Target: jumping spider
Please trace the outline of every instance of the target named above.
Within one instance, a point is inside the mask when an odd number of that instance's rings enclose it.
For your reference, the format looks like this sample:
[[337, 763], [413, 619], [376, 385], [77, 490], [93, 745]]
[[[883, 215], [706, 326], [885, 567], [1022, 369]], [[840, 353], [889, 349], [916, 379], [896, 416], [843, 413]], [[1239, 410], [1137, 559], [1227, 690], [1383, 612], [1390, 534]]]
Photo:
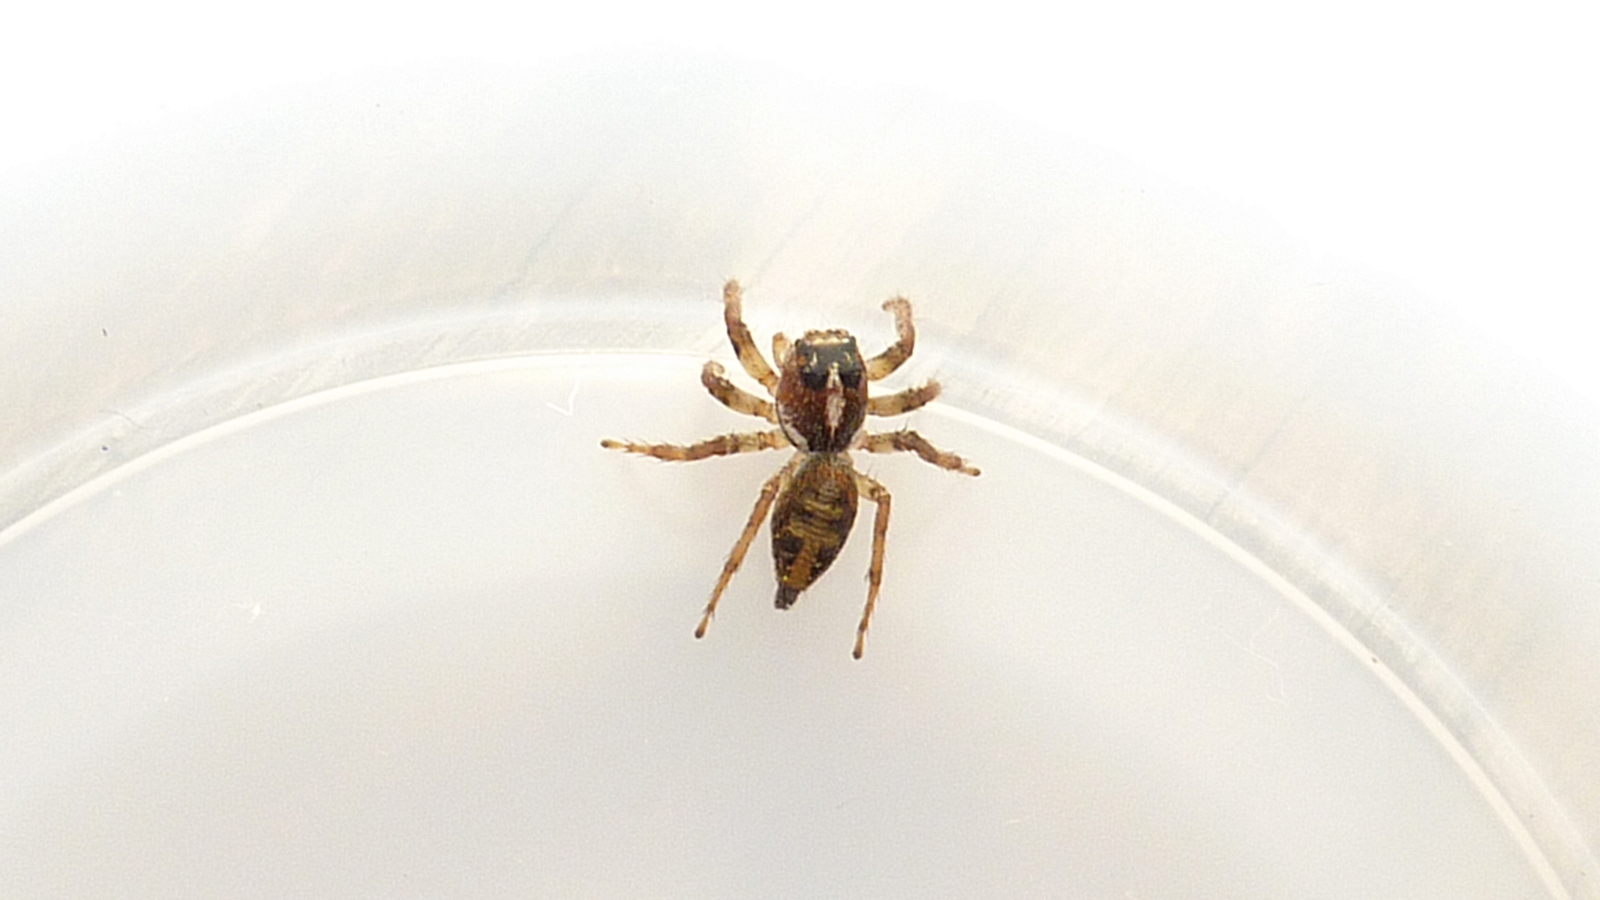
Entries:
[[796, 455], [764, 484], [745, 528], [730, 553], [694, 634], [703, 637], [724, 591], [739, 568], [763, 520], [772, 510], [772, 545], [778, 584], [775, 606], [785, 610], [834, 562], [852, 529], [861, 493], [876, 504], [868, 594], [852, 653], [859, 660], [880, 590], [891, 496], [880, 483], [854, 469], [848, 451], [859, 449], [875, 453], [912, 452], [933, 465], [976, 477], [980, 471], [958, 456], [939, 450], [912, 430], [868, 434], [864, 429], [866, 415], [898, 416], [926, 405], [941, 393], [935, 380], [886, 396], [868, 397], [868, 383], [889, 376], [912, 355], [915, 339], [910, 303], [898, 296], [881, 307], [894, 315], [897, 341], [876, 357], [863, 360], [854, 337], [844, 330], [809, 331], [792, 344], [782, 333], [773, 337], [776, 372], [762, 356], [742, 318], [742, 291], [736, 280], [724, 285], [724, 316], [728, 335], [742, 367], [774, 397], [775, 404], [745, 391], [726, 379], [722, 365], [708, 360], [700, 381], [716, 399], [734, 411], [761, 418], [779, 427], [768, 430], [725, 434], [687, 446], [603, 440], [601, 446], [675, 462], [794, 446]]

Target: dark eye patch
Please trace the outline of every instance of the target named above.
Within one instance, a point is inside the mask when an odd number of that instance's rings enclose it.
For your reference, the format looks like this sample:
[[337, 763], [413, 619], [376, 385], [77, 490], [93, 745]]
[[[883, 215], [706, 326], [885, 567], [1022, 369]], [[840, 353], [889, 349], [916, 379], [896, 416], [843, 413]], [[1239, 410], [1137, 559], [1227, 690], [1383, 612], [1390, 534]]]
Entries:
[[800, 346], [796, 348], [801, 363], [800, 374], [803, 382], [809, 390], [821, 390], [826, 387], [830, 371], [836, 368], [843, 386], [853, 390], [859, 388], [864, 371], [864, 366], [854, 340], [848, 339], [821, 341]]
[[809, 357], [800, 372], [801, 378], [806, 387], [811, 390], [824, 390], [828, 379], [828, 371], [826, 366], [819, 365], [815, 357]]

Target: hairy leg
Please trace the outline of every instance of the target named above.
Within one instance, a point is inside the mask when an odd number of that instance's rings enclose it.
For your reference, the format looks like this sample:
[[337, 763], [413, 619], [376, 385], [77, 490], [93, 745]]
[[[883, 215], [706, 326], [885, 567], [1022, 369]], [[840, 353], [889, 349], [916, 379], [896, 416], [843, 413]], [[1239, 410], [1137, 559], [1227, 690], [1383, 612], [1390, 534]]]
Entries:
[[601, 447], [649, 456], [668, 461], [691, 461], [714, 457], [789, 447], [790, 443], [780, 429], [771, 431], [734, 433], [722, 435], [690, 445], [664, 444], [648, 444], [606, 439], [601, 441]]
[[708, 361], [703, 368], [701, 377], [702, 383], [717, 400], [734, 411], [761, 418], [773, 423], [778, 421], [775, 408], [772, 403], [747, 392], [735, 385], [726, 378], [723, 367], [714, 361]]
[[903, 297], [895, 297], [883, 304], [882, 309], [894, 313], [897, 341], [878, 355], [866, 362], [866, 373], [869, 380], [879, 380], [890, 374], [900, 367], [913, 353], [915, 341], [915, 334], [910, 303]]
[[938, 381], [930, 381], [922, 385], [915, 386], [893, 394], [869, 398], [866, 409], [869, 415], [888, 416], [900, 415], [922, 407], [937, 397], [942, 391]]
[[704, 637], [718, 604], [733, 576], [742, 564], [753, 540], [779, 492], [786, 486], [795, 468], [804, 457], [798, 454], [784, 468], [770, 478], [763, 486], [747, 523], [730, 553], [694, 633], [697, 639]]
[[882, 583], [884, 553], [891, 506], [891, 495], [884, 486], [867, 476], [856, 472], [855, 476], [860, 493], [875, 503], [876, 508], [869, 574], [868, 596], [859, 625], [852, 655], [855, 659], [860, 659], [864, 651], [864, 642], [877, 601]]
[[980, 474], [980, 470], [970, 465], [958, 455], [939, 450], [915, 431], [904, 430], [900, 431], [865, 435], [860, 446], [866, 451], [875, 453], [912, 452], [924, 460], [939, 467], [969, 475], [976, 476]]
[[749, 329], [742, 320], [742, 289], [736, 280], [729, 280], [724, 287], [724, 315], [726, 328], [732, 345], [742, 366], [748, 374], [759, 382], [770, 392], [776, 392], [778, 377], [757, 348]]

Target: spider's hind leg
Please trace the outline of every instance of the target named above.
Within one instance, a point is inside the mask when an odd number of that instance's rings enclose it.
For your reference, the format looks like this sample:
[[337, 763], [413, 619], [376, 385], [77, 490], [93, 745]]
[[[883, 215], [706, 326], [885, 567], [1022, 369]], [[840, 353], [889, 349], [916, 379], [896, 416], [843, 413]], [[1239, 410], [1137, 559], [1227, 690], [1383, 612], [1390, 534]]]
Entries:
[[858, 628], [852, 655], [855, 659], [860, 659], [864, 651], [864, 642], [877, 602], [882, 583], [884, 554], [891, 507], [891, 495], [884, 486], [871, 478], [857, 472], [855, 476], [860, 493], [872, 501], [876, 506], [869, 578], [868, 596]]
[[770, 478], [763, 486], [749, 519], [730, 553], [694, 633], [697, 639], [704, 636], [718, 604], [731, 579], [740, 567], [762, 523], [766, 518], [778, 494], [786, 486], [796, 467], [804, 457], [797, 454], [784, 468]]

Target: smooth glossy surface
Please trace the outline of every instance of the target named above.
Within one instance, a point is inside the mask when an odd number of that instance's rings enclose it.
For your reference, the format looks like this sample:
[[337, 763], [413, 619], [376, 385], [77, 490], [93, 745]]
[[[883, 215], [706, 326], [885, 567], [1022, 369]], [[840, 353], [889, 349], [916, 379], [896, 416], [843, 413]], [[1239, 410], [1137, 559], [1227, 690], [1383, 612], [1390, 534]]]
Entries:
[[906, 456], [862, 460], [896, 494], [885, 595], [864, 662], [848, 658], [867, 559], [861, 539], [791, 612], [772, 610], [770, 562], [752, 557], [703, 642], [690, 636], [705, 594], [760, 482], [788, 453], [675, 465], [603, 453], [597, 435], [635, 432], [690, 437], [744, 424], [698, 393], [692, 358], [586, 357], [464, 367], [352, 391], [235, 426], [102, 486], [0, 550], [0, 578], [14, 597], [0, 707], [30, 726], [1, 740], [3, 869], [33, 897], [516, 894], [546, 895], [1024, 897], [1048, 893], [1109, 896], [1536, 896], [1540, 883], [1478, 791], [1374, 673], [1299, 606], [1195, 531], [1087, 469], [974, 420], [923, 412], [916, 425], [984, 463], [981, 479], [958, 479]]

